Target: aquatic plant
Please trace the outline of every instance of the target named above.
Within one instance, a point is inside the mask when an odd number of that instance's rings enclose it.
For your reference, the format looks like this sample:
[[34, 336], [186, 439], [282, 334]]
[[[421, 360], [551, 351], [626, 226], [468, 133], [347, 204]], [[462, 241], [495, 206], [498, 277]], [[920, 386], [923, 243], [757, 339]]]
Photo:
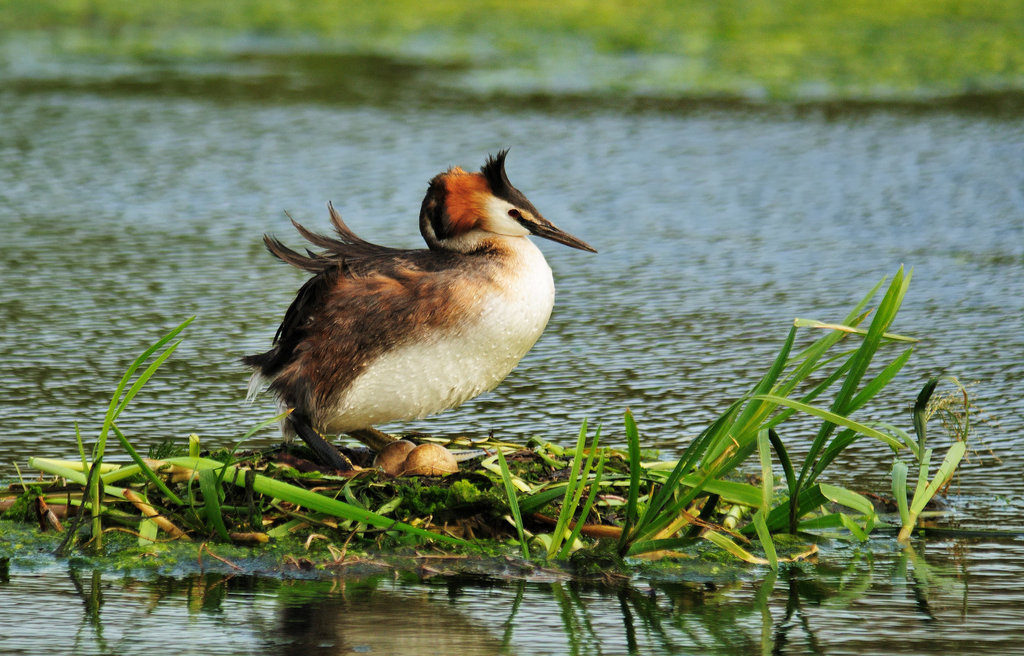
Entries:
[[[911, 275], [899, 268], [873, 312], [865, 309], [887, 281], [881, 280], [839, 325], [796, 319], [780, 351], [765, 376], [690, 443], [666, 475], [662, 462], [649, 467], [640, 461], [640, 434], [631, 412], [624, 416], [628, 453], [629, 488], [616, 550], [622, 556], [633, 556], [682, 547], [694, 541], [694, 533], [680, 534], [683, 527], [703, 525], [702, 536], [745, 560], [761, 561], [733, 541], [756, 535], [765, 554], [765, 561], [777, 568], [778, 559], [771, 534], [782, 532], [796, 533], [801, 530], [841, 528], [864, 540], [880, 520], [871, 502], [859, 493], [817, 481], [837, 456], [863, 436], [879, 440], [898, 454], [907, 450], [918, 461], [921, 474], [908, 508], [906, 497], [906, 465], [897, 457], [893, 470], [894, 489], [903, 527], [899, 537], [906, 540], [925, 504], [952, 475], [966, 450], [967, 423], [931, 483], [927, 478], [931, 450], [925, 447], [925, 408], [937, 381], [929, 381], [919, 396], [912, 419], [918, 440], [893, 425], [856, 421], [849, 416], [880, 394], [909, 360], [913, 348], [904, 348], [870, 377], [866, 375], [882, 345], [917, 341], [888, 332], [909, 285]], [[780, 433], [796, 412], [822, 420], [799, 469], [795, 468]], [[734, 531], [709, 528], [707, 521], [720, 503], [753, 509], [748, 522]], [[730, 480], [754, 451], [758, 453], [762, 483], [757, 487]], [[827, 332], [793, 356], [797, 332], [802, 328]], [[786, 493], [776, 501], [771, 457], [773, 452], [783, 473]], [[561, 510], [575, 508], [568, 491], [576, 484], [580, 445]], [[827, 408], [815, 403], [834, 391]], [[833, 503], [848, 510], [820, 511]], [[641, 482], [657, 491], [641, 495]], [[873, 313], [868, 329], [858, 327]], [[849, 338], [859, 339], [859, 345], [847, 346]]]
[[[591, 436], [584, 420], [572, 450], [535, 438], [525, 446], [492, 439], [457, 442], [483, 451], [450, 477], [394, 477], [369, 467], [342, 475], [295, 469], [304, 447], [288, 445], [262, 451], [238, 451], [248, 438], [284, 417], [273, 417], [253, 427], [231, 449], [204, 455], [194, 434], [180, 453], [144, 459], [116, 424], [119, 415], [177, 346], [189, 319], [166, 334], [131, 364], [116, 388], [90, 457], [82, 445], [80, 463], [31, 457], [29, 466], [59, 478], [51, 485], [25, 484], [24, 504], [64, 504], [74, 518], [61, 551], [68, 551], [79, 534], [77, 520], [90, 512], [90, 542], [96, 549], [112, 523], [132, 526], [141, 544], [152, 544], [161, 532], [173, 539], [199, 538], [258, 543], [297, 534], [363, 544], [384, 547], [408, 540], [458, 548], [487, 544], [476, 538], [514, 539], [524, 559], [531, 559], [537, 546], [546, 560], [572, 561], [585, 570], [584, 560], [632, 557], [660, 558], [708, 541], [739, 559], [777, 567], [781, 560], [801, 558], [814, 551], [803, 541], [776, 543], [779, 534], [816, 530], [843, 531], [853, 539], [865, 539], [882, 521], [869, 499], [854, 491], [819, 481], [839, 454], [863, 437], [879, 441], [893, 450], [892, 479], [903, 541], [910, 536], [926, 503], [948, 482], [965, 453], [971, 413], [966, 392], [954, 378], [957, 394], [932, 400], [939, 380], [930, 380], [918, 396], [911, 419], [914, 435], [894, 425], [856, 420], [851, 416], [880, 394], [909, 360], [913, 347], [898, 349], [877, 365], [874, 360], [883, 349], [915, 340], [888, 332], [911, 280], [901, 268], [887, 285], [883, 278], [839, 324], [797, 319], [764, 376], [687, 445], [677, 460], [644, 462], [638, 423], [628, 409], [624, 415], [625, 452], [602, 445], [600, 426]], [[930, 477], [932, 447], [926, 441], [926, 422], [938, 414], [954, 439], [939, 469]], [[781, 435], [796, 435], [806, 424], [789, 421], [799, 414], [820, 421], [806, 454], [797, 468]], [[111, 431], [134, 463], [118, 467], [104, 462]], [[740, 481], [743, 466], [757, 452], [757, 482]], [[908, 500], [906, 455], [916, 461], [918, 480]], [[822, 332], [797, 350], [799, 334]], [[749, 544], [756, 538], [763, 556], [754, 552]], [[884, 287], [875, 309], [866, 308]], [[775, 466], [782, 472], [781, 485], [776, 485]]]

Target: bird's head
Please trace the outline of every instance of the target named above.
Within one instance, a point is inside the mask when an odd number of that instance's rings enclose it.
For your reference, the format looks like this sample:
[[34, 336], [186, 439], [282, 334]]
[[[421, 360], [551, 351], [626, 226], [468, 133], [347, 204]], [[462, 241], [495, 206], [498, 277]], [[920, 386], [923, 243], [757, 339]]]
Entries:
[[558, 228], [544, 217], [522, 193], [509, 182], [504, 167], [507, 150], [502, 150], [495, 156], [490, 157], [479, 172], [467, 172], [458, 167], [454, 167], [434, 177], [431, 181], [421, 209], [420, 220], [421, 233], [431, 249], [470, 252], [486, 247], [496, 236], [513, 237], [540, 236], [578, 249], [596, 252], [590, 245]]

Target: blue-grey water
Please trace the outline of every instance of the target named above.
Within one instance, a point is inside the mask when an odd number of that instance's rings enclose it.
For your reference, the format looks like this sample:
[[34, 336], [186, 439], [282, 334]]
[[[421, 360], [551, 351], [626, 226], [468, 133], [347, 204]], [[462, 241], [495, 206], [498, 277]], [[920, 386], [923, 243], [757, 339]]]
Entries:
[[[116, 382], [133, 358], [173, 326], [195, 314], [180, 348], [132, 403], [119, 425], [139, 448], [197, 432], [206, 446], [227, 446], [275, 411], [269, 398], [245, 405], [246, 375], [237, 358], [266, 348], [303, 275], [270, 258], [261, 245], [264, 231], [300, 246], [284, 212], [310, 227], [326, 231], [328, 199], [363, 238], [391, 246], [418, 247], [417, 213], [428, 178], [453, 164], [477, 168], [488, 154], [509, 146], [509, 177], [550, 220], [599, 248], [597, 256], [541, 242], [555, 275], [559, 297], [547, 333], [501, 387], [453, 412], [389, 428], [571, 441], [582, 419], [603, 422], [608, 443], [621, 442], [621, 413], [633, 409], [647, 445], [674, 454], [764, 373], [796, 316], [836, 322], [882, 277], [912, 266], [914, 278], [894, 331], [921, 339], [910, 365], [862, 416], [910, 427], [909, 407], [928, 377], [948, 373], [967, 383], [982, 414], [969, 460], [954, 483], [945, 523], [970, 527], [1021, 528], [1024, 416], [1024, 120], [1011, 113], [904, 108], [752, 108], [549, 97], [518, 103], [514, 97], [463, 94], [449, 101], [423, 82], [374, 80], [370, 63], [346, 79], [343, 61], [310, 66], [291, 76], [253, 74], [251, 62], [181, 69], [82, 63], [66, 72], [6, 66], [0, 96], [0, 476], [10, 481], [30, 456], [75, 457], [75, 427], [94, 439]], [[867, 653], [875, 639], [897, 653], [1010, 653], [1021, 638], [1021, 540], [924, 542], [913, 560], [886, 542], [880, 555], [846, 557], [832, 570], [796, 572], [767, 586], [765, 570], [726, 588], [679, 587], [674, 594], [642, 580], [623, 594], [550, 582], [525, 584], [353, 583], [372, 603], [346, 598], [344, 578], [331, 590], [309, 588], [329, 629], [318, 652], [284, 630], [293, 600], [281, 591], [314, 584], [271, 580], [213, 583], [226, 591], [208, 608], [198, 580], [165, 584], [49, 568], [0, 580], [0, 607], [20, 610], [0, 634], [2, 653], [36, 653], [55, 639], [76, 653], [140, 653], [184, 633], [204, 645], [186, 653], [533, 653], [783, 653]], [[861, 489], [887, 489], [889, 457], [883, 447], [864, 440], [839, 462], [827, 479]], [[349, 615], [367, 623], [400, 623], [394, 634], [461, 624], [468, 642], [417, 651], [350, 628]], [[809, 438], [798, 430], [784, 436], [798, 453]], [[516, 619], [505, 622], [517, 593], [525, 598]], [[102, 604], [69, 604], [102, 590]], [[253, 444], [278, 439], [267, 430]], [[128, 636], [124, 613], [137, 620]], [[54, 634], [53, 617], [68, 618]]]

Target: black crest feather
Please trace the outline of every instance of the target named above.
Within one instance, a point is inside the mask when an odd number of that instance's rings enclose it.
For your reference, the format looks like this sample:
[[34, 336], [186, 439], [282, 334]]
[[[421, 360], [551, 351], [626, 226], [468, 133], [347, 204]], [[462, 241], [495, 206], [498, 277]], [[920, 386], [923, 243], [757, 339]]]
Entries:
[[507, 198], [513, 194], [519, 192], [511, 184], [506, 174], [504, 164], [509, 149], [503, 149], [498, 152], [496, 156], [489, 156], [485, 164], [480, 170], [486, 179], [493, 193], [500, 198]]
[[528, 210], [537, 216], [541, 215], [525, 196], [525, 195], [512, 185], [507, 176], [504, 165], [508, 150], [507, 148], [498, 152], [496, 156], [489, 156], [485, 164], [480, 171], [487, 181], [491, 191], [495, 196], [511, 203], [515, 206]]

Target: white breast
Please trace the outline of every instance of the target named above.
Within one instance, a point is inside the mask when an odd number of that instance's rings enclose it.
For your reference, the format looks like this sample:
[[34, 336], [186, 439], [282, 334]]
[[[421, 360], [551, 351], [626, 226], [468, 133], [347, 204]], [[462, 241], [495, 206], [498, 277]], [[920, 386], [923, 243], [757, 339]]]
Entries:
[[334, 409], [324, 413], [327, 432], [339, 433], [383, 423], [418, 418], [452, 408], [498, 385], [537, 341], [546, 326], [553, 306], [554, 288], [551, 271], [539, 249], [524, 237], [505, 240], [514, 250], [508, 266], [493, 286], [481, 290], [474, 306], [467, 307], [466, 320], [450, 330], [427, 333], [373, 361], [339, 398]]

